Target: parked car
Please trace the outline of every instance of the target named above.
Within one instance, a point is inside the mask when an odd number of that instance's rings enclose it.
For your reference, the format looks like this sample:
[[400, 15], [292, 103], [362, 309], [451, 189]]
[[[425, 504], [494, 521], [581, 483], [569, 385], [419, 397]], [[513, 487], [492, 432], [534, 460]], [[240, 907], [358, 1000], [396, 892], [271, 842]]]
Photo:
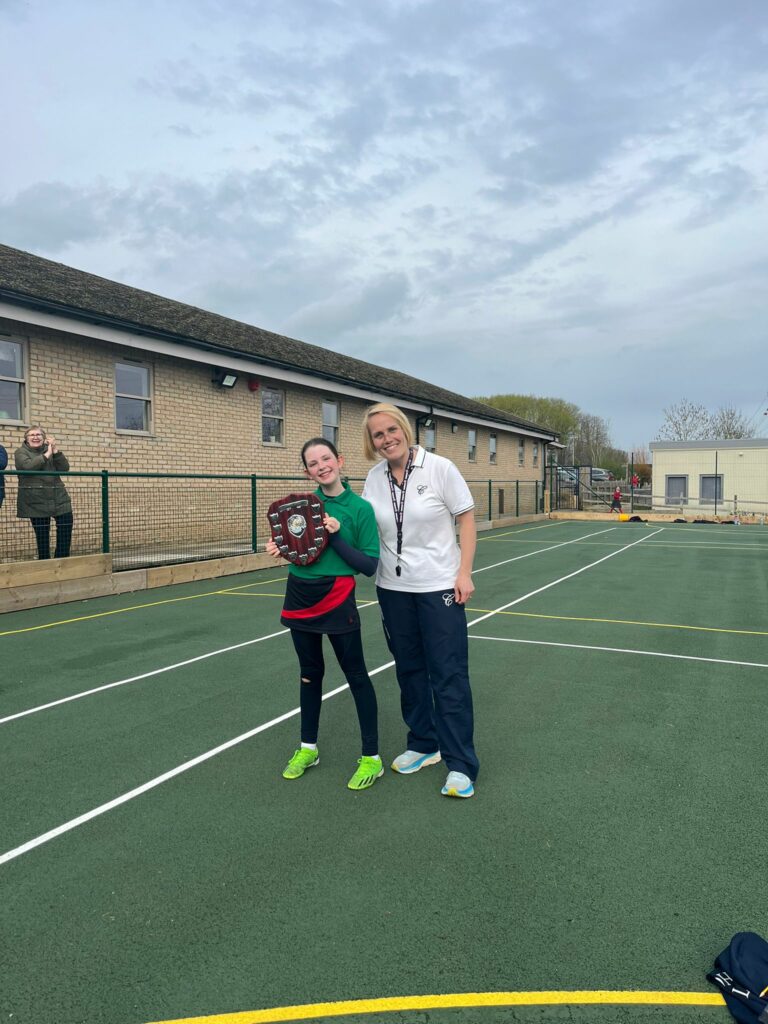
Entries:
[[614, 479], [613, 475], [607, 470], [597, 467], [592, 467], [591, 472], [591, 479], [593, 482], [610, 481]]

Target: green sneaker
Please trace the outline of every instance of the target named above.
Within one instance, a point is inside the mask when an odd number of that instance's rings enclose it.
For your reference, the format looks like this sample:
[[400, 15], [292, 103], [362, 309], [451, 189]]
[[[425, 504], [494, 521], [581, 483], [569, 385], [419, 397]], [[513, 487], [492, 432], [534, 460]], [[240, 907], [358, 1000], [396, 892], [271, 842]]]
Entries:
[[307, 769], [319, 763], [319, 751], [316, 749], [300, 748], [294, 752], [282, 774], [285, 779], [296, 779], [301, 777]]
[[362, 756], [358, 761], [358, 767], [348, 783], [348, 788], [352, 790], [362, 790], [368, 788], [373, 785], [375, 781], [383, 775], [384, 771], [383, 765], [380, 757]]

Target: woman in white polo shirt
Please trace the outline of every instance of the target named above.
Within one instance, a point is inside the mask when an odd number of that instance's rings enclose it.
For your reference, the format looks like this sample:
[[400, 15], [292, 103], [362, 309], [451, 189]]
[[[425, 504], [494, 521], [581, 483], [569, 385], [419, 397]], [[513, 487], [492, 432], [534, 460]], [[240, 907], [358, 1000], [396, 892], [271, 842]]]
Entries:
[[[363, 438], [366, 457], [383, 459], [369, 472], [362, 495], [373, 506], [382, 545], [377, 575], [377, 592], [389, 647], [395, 659], [403, 717], [408, 728], [407, 748], [391, 765], [395, 771], [407, 775], [444, 759], [449, 771], [441, 793], [448, 796], [472, 797], [479, 765], [473, 743], [473, 705], [468, 670], [468, 649], [465, 604], [474, 590], [471, 573], [476, 543], [473, 497], [455, 464], [414, 444], [413, 432], [406, 416], [394, 406], [386, 403], [371, 406], [365, 413]], [[456, 521], [459, 527], [459, 547], [456, 540]]]

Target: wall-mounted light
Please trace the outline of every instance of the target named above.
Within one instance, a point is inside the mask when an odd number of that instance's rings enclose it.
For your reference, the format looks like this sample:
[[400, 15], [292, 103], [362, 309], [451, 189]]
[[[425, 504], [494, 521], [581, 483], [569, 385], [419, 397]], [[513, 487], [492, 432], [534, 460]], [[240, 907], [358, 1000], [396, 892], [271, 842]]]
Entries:
[[212, 382], [225, 389], [231, 389], [235, 387], [239, 376], [236, 373], [220, 370], [215, 372]]
[[455, 434], [456, 433], [458, 432], [458, 425], [456, 422], [452, 422], [451, 425], [451, 432]]

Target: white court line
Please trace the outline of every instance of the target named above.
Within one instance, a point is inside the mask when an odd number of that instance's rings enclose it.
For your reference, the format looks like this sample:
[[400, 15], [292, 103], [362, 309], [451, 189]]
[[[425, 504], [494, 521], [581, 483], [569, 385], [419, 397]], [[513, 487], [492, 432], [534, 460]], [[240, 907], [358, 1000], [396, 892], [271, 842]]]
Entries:
[[[0, 865], [4, 864], [122, 804], [158, 786], [193, 767], [299, 713], [299, 708], [293, 710], [192, 759], [134, 789], [11, 850], [0, 856]], [[570, 578], [630, 548], [661, 531], [661, 529], [604, 557], [577, 571], [552, 582], [489, 613], [469, 625], [473, 625], [508, 607]], [[379, 673], [394, 665], [393, 660], [369, 672], [371, 676]], [[323, 696], [323, 700], [328, 699], [347, 688], [347, 683]]]
[[288, 628], [284, 630], [203, 654], [190, 659], [156, 669], [151, 671], [74, 694], [60, 699], [0, 718], [0, 725], [42, 711], [101, 692], [148, 678], [222, 654], [258, 643], [288, 633]]
[[[114, 688], [132, 683], [182, 667], [270, 639], [287, 634], [290, 630], [284, 629], [277, 632], [234, 645], [213, 651], [190, 659], [141, 674], [84, 691], [60, 699], [0, 718], [0, 725], [39, 712]], [[358, 605], [359, 609], [375, 606], [379, 602], [363, 602]]]
[[[286, 634], [289, 630], [285, 629], [280, 631], [231, 646], [209, 652], [205, 654], [144, 673], [87, 690], [15, 713], [0, 718], [0, 725], [77, 700], [100, 693], [113, 688], [133, 683], [183, 667], [260, 642]], [[554, 545], [488, 566], [475, 570], [472, 575], [525, 558], [584, 540], [616, 528], [611, 527], [606, 530], [597, 531], [569, 541]], [[363, 602], [358, 605], [360, 609], [377, 605], [379, 602]]]
[[468, 629], [477, 624], [508, 608], [518, 604], [563, 582], [574, 577], [591, 568], [631, 548], [660, 533], [663, 529], [658, 529], [651, 533], [647, 533], [641, 538], [577, 570], [524, 595], [468, 623]]
[[557, 642], [485, 636], [472, 633], [469, 638], [473, 639], [532, 645], [618, 653], [622, 653], [654, 657], [728, 665], [764, 668], [768, 668], [768, 663], [762, 663], [684, 655], [650, 651], [577, 644]]
[[476, 575], [481, 572], [542, 553], [554, 550], [558, 548], [590, 539], [590, 538], [615, 529], [618, 527], [609, 527], [609, 528], [591, 533], [566, 542], [561, 542], [536, 551], [531, 552], [518, 556], [477, 569], [473, 569], [472, 576]]
[[[5, 853], [0, 856], [0, 866], [85, 823], [141, 795], [225, 751], [299, 714], [301, 708], [295, 708], [198, 756], [99, 806]], [[323, 695], [323, 700], [327, 700], [348, 688], [348, 683], [343, 685]], [[395, 664], [391, 661], [369, 672], [372, 677]]]

